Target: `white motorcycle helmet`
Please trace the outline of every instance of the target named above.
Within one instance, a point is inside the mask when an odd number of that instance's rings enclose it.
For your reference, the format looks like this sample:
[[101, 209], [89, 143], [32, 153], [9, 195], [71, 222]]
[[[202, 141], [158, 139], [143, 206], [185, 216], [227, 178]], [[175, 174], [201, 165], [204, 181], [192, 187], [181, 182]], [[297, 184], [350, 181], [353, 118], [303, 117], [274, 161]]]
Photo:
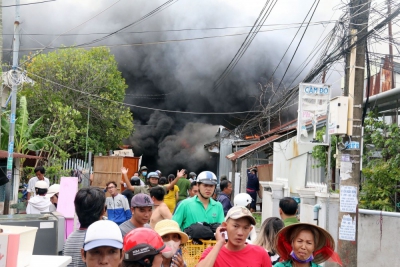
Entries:
[[217, 185], [217, 178], [215, 174], [213, 172], [209, 171], [202, 171], [197, 177], [197, 183], [202, 183], [212, 185]]
[[251, 205], [252, 200], [251, 196], [249, 194], [245, 193], [238, 193], [234, 198], [234, 206], [240, 206], [247, 207], [250, 203]]

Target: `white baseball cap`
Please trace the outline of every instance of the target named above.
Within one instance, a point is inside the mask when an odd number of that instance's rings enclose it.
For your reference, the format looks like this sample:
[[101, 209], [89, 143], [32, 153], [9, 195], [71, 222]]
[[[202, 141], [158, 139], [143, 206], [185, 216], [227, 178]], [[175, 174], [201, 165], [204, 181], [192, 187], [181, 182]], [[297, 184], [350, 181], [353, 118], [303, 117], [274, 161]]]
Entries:
[[55, 194], [59, 193], [60, 189], [60, 185], [58, 184], [55, 184], [51, 185], [48, 189], [48, 193], [47, 191], [46, 197], [49, 197], [50, 198]]
[[87, 251], [97, 247], [106, 246], [114, 247], [122, 250], [123, 245], [123, 241], [121, 232], [117, 224], [112, 221], [106, 220], [100, 220], [95, 222], [88, 227], [84, 241], [83, 250]]
[[42, 180], [40, 180], [35, 183], [35, 188], [43, 189], [47, 189], [49, 188], [48, 184], [44, 181]]

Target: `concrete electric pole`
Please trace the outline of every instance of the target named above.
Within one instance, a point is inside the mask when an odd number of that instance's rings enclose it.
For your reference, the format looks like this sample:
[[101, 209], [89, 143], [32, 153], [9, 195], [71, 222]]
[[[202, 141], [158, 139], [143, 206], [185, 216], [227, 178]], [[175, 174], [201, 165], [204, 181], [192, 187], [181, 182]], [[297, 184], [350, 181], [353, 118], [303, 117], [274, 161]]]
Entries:
[[4, 215], [9, 214], [9, 205], [11, 190], [12, 178], [13, 162], [14, 142], [16, 114], [17, 93], [18, 79], [18, 65], [19, 47], [20, 43], [19, 38], [19, 18], [20, 20], [19, 10], [20, 0], [16, 0], [16, 10], [14, 26], [13, 51], [13, 59], [12, 74], [13, 78], [12, 81], [11, 102], [10, 124], [9, 137], [8, 149], [7, 170], [7, 177], [10, 181], [6, 185], [5, 192], [5, 196], [3, 213]]
[[359, 190], [361, 173], [360, 172], [360, 164], [362, 159], [360, 151], [362, 143], [362, 110], [364, 85], [365, 53], [366, 40], [364, 38], [368, 31], [368, 24], [370, 4], [370, 0], [352, 0], [350, 3], [349, 47], [360, 39], [364, 40], [353, 47], [350, 53], [346, 55], [345, 86], [344, 91], [344, 95], [349, 97], [349, 111], [347, 132], [349, 137], [347, 145], [341, 154], [340, 193], [340, 210], [338, 220], [339, 228], [338, 235], [338, 253], [343, 263], [343, 266], [349, 267], [353, 267], [357, 266], [357, 248], [358, 244], [357, 239], [358, 207]]

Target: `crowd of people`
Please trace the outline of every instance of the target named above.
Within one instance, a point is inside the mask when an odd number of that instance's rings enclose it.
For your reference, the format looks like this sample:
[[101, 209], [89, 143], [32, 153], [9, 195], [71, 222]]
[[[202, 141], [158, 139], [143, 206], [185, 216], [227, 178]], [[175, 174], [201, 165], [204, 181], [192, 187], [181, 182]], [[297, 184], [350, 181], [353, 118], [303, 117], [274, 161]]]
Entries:
[[[108, 181], [105, 188], [91, 187], [81, 188], [77, 193], [74, 200], [75, 211], [81, 226], [70, 234], [64, 245], [63, 255], [71, 256], [72, 261], [68, 266], [76, 267], [113, 266], [132, 267], [141, 266], [168, 266], [185, 267], [184, 253], [181, 248], [190, 239], [194, 239], [202, 227], [215, 227], [212, 236], [216, 244], [204, 250], [196, 266], [237, 266], [318, 267], [318, 264], [330, 259], [340, 264], [340, 259], [334, 251], [335, 243], [331, 235], [319, 226], [299, 222], [297, 218], [298, 204], [293, 198], [285, 197], [279, 201], [279, 217], [268, 218], [262, 223], [258, 236], [255, 230], [256, 222], [252, 212], [256, 210], [255, 199], [260, 191], [257, 170], [253, 165], [248, 171], [248, 185], [247, 192], [238, 194], [232, 199], [232, 183], [223, 176], [219, 182], [214, 172], [204, 171], [197, 175], [184, 169], [177, 172], [176, 176], [171, 174], [165, 179], [160, 171], [150, 172], [144, 165], [132, 178], [127, 177], [128, 169], [121, 167], [122, 182], [127, 189], [119, 194], [117, 181]], [[36, 176], [29, 181], [27, 213], [38, 213], [56, 210], [60, 186], [56, 184], [49, 187], [49, 180], [44, 177], [45, 171], [43, 167], [35, 169]], [[215, 197], [216, 187], [220, 187], [219, 193]]]

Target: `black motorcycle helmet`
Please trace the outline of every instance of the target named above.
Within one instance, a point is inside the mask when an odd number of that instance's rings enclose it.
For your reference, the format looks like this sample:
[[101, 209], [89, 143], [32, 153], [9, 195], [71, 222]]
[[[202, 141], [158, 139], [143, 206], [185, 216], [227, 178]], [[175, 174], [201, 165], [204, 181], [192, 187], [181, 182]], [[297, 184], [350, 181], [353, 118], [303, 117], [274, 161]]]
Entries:
[[132, 186], [140, 186], [140, 178], [136, 176], [133, 176], [130, 181]]

